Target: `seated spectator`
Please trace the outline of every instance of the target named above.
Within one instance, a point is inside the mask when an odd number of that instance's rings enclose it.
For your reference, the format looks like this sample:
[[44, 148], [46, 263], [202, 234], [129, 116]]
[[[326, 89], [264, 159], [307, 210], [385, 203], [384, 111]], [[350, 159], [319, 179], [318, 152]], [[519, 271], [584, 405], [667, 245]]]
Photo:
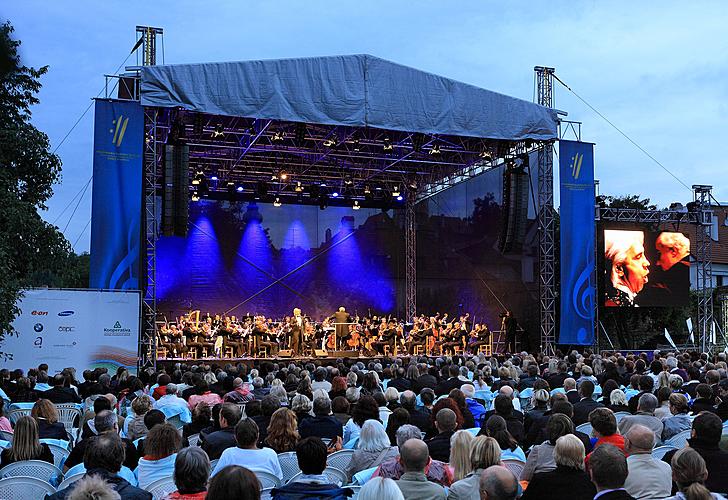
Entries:
[[[122, 500], [152, 500], [152, 494], [134, 486], [117, 474], [127, 458], [124, 444], [116, 432], [104, 432], [81, 442], [86, 442], [84, 448], [83, 461], [86, 471], [84, 477], [95, 476], [109, 483]], [[46, 500], [62, 500], [70, 497], [75, 485], [66, 488], [46, 497]], [[102, 412], [94, 418], [105, 418], [105, 414]]]
[[714, 411], [718, 415], [720, 419], [724, 422], [728, 421], [728, 378], [725, 378], [719, 382], [718, 386], [719, 396], [721, 401], [716, 407]]
[[191, 411], [199, 404], [204, 403], [213, 406], [223, 402], [221, 397], [217, 393], [212, 392], [207, 382], [203, 378], [197, 382], [195, 389], [195, 394], [188, 397], [188, 405]]
[[574, 428], [571, 419], [562, 414], [555, 414], [550, 417], [546, 425], [546, 429], [547, 441], [533, 447], [528, 455], [525, 466], [519, 479], [523, 481], [529, 481], [533, 478], [534, 474], [551, 471], [557, 468], [554, 455], [554, 451], [557, 440], [561, 437], [569, 434], [573, 434]]
[[[14, 391], [10, 392], [11, 397], [13, 402], [19, 403], [22, 402], [28, 402], [33, 403], [37, 401], [39, 397], [39, 393], [36, 391], [32, 389], [32, 384], [29, 378], [25, 377], [19, 377], [15, 383]], [[42, 395], [45, 393], [40, 393]]]
[[467, 407], [473, 416], [475, 427], [480, 427], [482, 422], [481, 421], [486, 412], [485, 406], [475, 399], [475, 388], [472, 384], [468, 383], [463, 385], [460, 389], [465, 397]]
[[236, 446], [225, 449], [220, 457], [217, 465], [210, 475], [214, 476], [228, 465], [237, 465], [245, 467], [254, 472], [260, 471], [270, 473], [281, 479], [283, 475], [276, 452], [269, 448], [258, 448], [259, 432], [257, 424], [251, 418], [244, 418], [238, 422], [234, 429]]
[[[656, 393], [657, 401], [657, 406], [653, 415], [658, 418], [662, 421], [671, 416], [669, 405], [669, 397], [672, 393], [671, 389], [665, 386], [658, 389]], [[666, 371], [661, 373], [667, 373]]]
[[618, 448], [610, 444], [604, 444], [595, 448], [590, 457], [589, 462], [589, 469], [590, 477], [596, 488], [598, 494], [594, 497], [603, 500], [633, 500], [634, 498], [625, 490], [624, 485], [628, 475], [628, 469], [626, 459], [622, 451]]
[[12, 442], [9, 448], [3, 449], [0, 455], [0, 468], [12, 463], [29, 460], [41, 460], [53, 464], [54, 462], [52, 453], [47, 444], [39, 442], [39, 436], [38, 425], [35, 419], [30, 416], [22, 416], [16, 423]]
[[692, 420], [689, 416], [689, 406], [688, 401], [685, 395], [680, 393], [672, 393], [669, 398], [670, 411], [672, 416], [663, 420], [663, 432], [661, 438], [663, 443], [681, 432], [691, 429], [692, 425]]
[[144, 456], [139, 459], [138, 467], [135, 472], [139, 483], [139, 487], [144, 489], [150, 484], [159, 479], [169, 477], [174, 471], [174, 464], [176, 459], [176, 455], [180, 448], [182, 439], [178, 431], [173, 425], [166, 423], [153, 426], [145, 440], [144, 451]]
[[660, 441], [664, 427], [661, 420], [654, 415], [658, 400], [653, 394], [643, 394], [639, 399], [636, 414], [623, 417], [620, 421], [618, 426], [620, 434], [625, 435], [633, 425], [642, 425], [652, 430], [656, 437], [656, 441]]
[[[448, 488], [452, 482], [452, 473], [445, 463], [431, 458], [427, 466], [426, 464], [425, 471], [428, 481], [434, 482]], [[374, 473], [374, 477], [380, 476], [397, 480], [404, 473], [399, 455], [398, 457], [389, 459], [383, 462]], [[420, 439], [421, 433], [417, 427], [408, 424], [401, 427], [397, 432], [397, 443], [401, 455], [401, 447], [407, 440], [414, 439]]]
[[674, 455], [671, 461], [672, 475], [677, 486], [678, 493], [674, 496], [668, 497], [668, 500], [696, 500], [723, 499], [723, 496], [713, 493], [706, 487], [705, 482], [707, 477], [709, 476], [705, 461], [701, 455], [693, 449], [688, 447], [678, 450]]
[[533, 408], [525, 413], [524, 418], [524, 432], [527, 436], [533, 423], [538, 421], [545, 415], [548, 410], [548, 403], [550, 398], [548, 390], [543, 389], [538, 389], [533, 391], [533, 394], [531, 399]]
[[[621, 434], [617, 433], [617, 422], [613, 412], [606, 408], [599, 408], [592, 411], [589, 417], [589, 422], [592, 427], [592, 433], [597, 440], [593, 446], [594, 451], [603, 444], [609, 444], [614, 446], [623, 451], [624, 449], [624, 438]], [[587, 462], [590, 459], [587, 456]]]
[[691, 407], [692, 409], [692, 415], [697, 415], [703, 411], [714, 411], [714, 404], [715, 404], [713, 391], [708, 384], [698, 384], [695, 390], [697, 396], [692, 403]]
[[494, 410], [486, 413], [484, 417], [486, 423], [494, 414], [501, 417], [505, 420], [509, 433], [520, 443], [525, 437], [525, 431], [523, 423], [524, 418], [523, 413], [514, 409], [513, 404], [513, 400], [508, 396], [504, 394], [499, 394], [494, 401]]
[[357, 448], [354, 452], [346, 472], [350, 482], [354, 474], [367, 469], [378, 466], [385, 461], [398, 455], [398, 451], [396, 447], [390, 445], [390, 441], [384, 428], [380, 422], [370, 419], [365, 422], [362, 428]]
[[504, 467], [499, 465], [494, 465], [484, 470], [481, 474], [479, 484], [479, 491], [481, 500], [515, 500], [518, 494], [518, 484], [516, 479], [510, 471]]
[[400, 408], [395, 409], [386, 421], [386, 432], [389, 437], [391, 446], [396, 446], [396, 432], [399, 427], [406, 424], [410, 424], [410, 416], [406, 409], [400, 407]]
[[298, 430], [298, 425], [295, 413], [287, 408], [280, 408], [273, 413], [271, 418], [264, 444], [268, 447], [274, 450], [277, 454], [294, 450], [300, 438]]
[[238, 404], [245, 404], [255, 399], [255, 397], [250, 390], [248, 383], [244, 383], [240, 377], [236, 377], [233, 381], [233, 390], [225, 394], [222, 401]]
[[200, 405], [197, 405], [192, 412], [192, 422], [183, 426], [183, 437], [188, 438], [193, 435], [198, 434], [204, 429], [210, 426], [212, 415], [211, 406], [204, 404]]
[[[430, 456], [428, 451], [428, 447], [421, 439], [408, 439], [400, 449], [400, 459], [404, 472], [396, 482], [403, 495], [405, 500], [414, 499], [412, 500], [446, 499], [446, 494], [443, 487], [433, 482], [428, 481], [425, 470], [430, 460]], [[440, 412], [449, 411], [450, 410], [445, 409]]]
[[[179, 413], [188, 409], [188, 404], [184, 399], [178, 396], [178, 387], [174, 384], [170, 383], [166, 385], [166, 392], [158, 400], [154, 402], [154, 408], [158, 410], [166, 409], [175, 410]], [[168, 415], [175, 414], [171, 410], [170, 413], [165, 413]]]
[[194, 446], [181, 449], [177, 454], [174, 463], [174, 472], [173, 476], [175, 484], [178, 489], [167, 497], [167, 500], [204, 500], [207, 495], [207, 485], [210, 473], [210, 461], [205, 452], [199, 447]]
[[97, 475], [87, 475], [74, 483], [71, 487], [71, 491], [68, 496], [70, 500], [118, 500], [122, 497], [113, 489], [112, 484]]
[[[164, 414], [159, 410], [153, 410], [148, 411], [144, 418], [144, 423], [147, 428], [148, 432], [152, 430], [152, 428], [158, 425], [165, 423], [166, 419]], [[140, 438], [137, 442], [137, 451], [139, 456], [141, 457], [145, 455], [145, 447], [146, 437]]]
[[339, 422], [342, 426], [342, 434], [343, 432], [343, 426], [345, 426], [351, 418], [349, 413], [350, 409], [350, 405], [346, 397], [338, 396], [332, 400], [332, 407], [333, 415]]
[[470, 444], [470, 460], [471, 470], [466, 474], [464, 478], [453, 483], [449, 489], [448, 500], [479, 500], [480, 496], [479, 491], [479, 482], [482, 471], [493, 465], [501, 465], [501, 450], [496, 440], [493, 438], [485, 436], [476, 436]]
[[[81, 420], [81, 439], [85, 439], [94, 435], [96, 435], [96, 430], [94, 424], [95, 415], [104, 410], [108, 410], [111, 411], [113, 407], [109, 398], [105, 396], [97, 396], [93, 401], [93, 407], [92, 411], [87, 411], [83, 416]], [[117, 422], [119, 428], [122, 430], [124, 422], [124, 417], [119, 416]]]
[[[728, 493], [728, 477], [725, 473], [728, 468], [728, 452], [722, 451], [719, 447], [722, 431], [722, 424], [719, 417], [713, 413], [708, 411], [700, 413], [692, 422], [692, 436], [688, 441], [688, 446], [696, 451], [703, 459], [707, 467], [708, 476], [704, 483], [710, 491], [721, 493]], [[663, 461], [671, 464], [672, 459], [676, 452], [672, 450], [664, 454]]]
[[289, 401], [288, 394], [285, 389], [282, 385], [273, 385], [268, 395], [278, 398], [280, 407], [289, 407]]
[[[117, 416], [112, 412], [108, 410], [102, 410], [94, 418], [94, 426], [98, 436], [107, 434], [118, 435], [119, 433]], [[88, 445], [97, 436], [92, 436], [86, 439], [83, 439], [74, 446], [64, 464], [64, 473], [74, 466], [84, 462], [84, 454]], [[124, 449], [123, 458], [123, 465], [132, 470], [136, 469], [138, 462], [138, 456], [136, 448], [131, 440], [127, 439], [121, 439], [121, 445]]]
[[332, 384], [326, 380], [327, 374], [328, 374], [326, 368], [320, 367], [315, 370], [314, 375], [314, 380], [312, 383], [312, 392], [318, 389], [322, 389], [327, 393], [331, 390]]
[[51, 403], [48, 399], [40, 399], [32, 406], [31, 415], [36, 421], [38, 425], [39, 439], [52, 439], [69, 440], [69, 436], [63, 423], [58, 421], [59, 415], [55, 405]]
[[436, 436], [426, 442], [429, 454], [433, 459], [445, 462], [449, 462], [450, 450], [450, 441], [457, 427], [456, 413], [448, 408], [444, 408], [437, 412], [435, 422], [435, 426], [438, 432]]
[[628, 398], [628, 405], [632, 414], [636, 413], [639, 399], [643, 394], [652, 394], [654, 387], [654, 379], [647, 375], [638, 376], [638, 385], [640, 392]]
[[497, 415], [493, 415], [488, 419], [484, 428], [482, 428], [478, 435], [486, 435], [494, 438], [498, 443], [502, 451], [501, 460], [512, 459], [526, 461], [525, 453], [518, 445], [518, 441], [511, 434], [508, 430], [506, 422], [503, 418]]
[[[291, 409], [295, 414], [299, 423], [303, 423], [306, 419], [311, 418], [311, 413], [313, 406], [312, 401], [308, 396], [299, 393], [292, 398], [291, 405]], [[266, 398], [275, 398], [277, 403], [276, 409], [280, 407], [280, 399], [270, 394], [264, 398], [262, 405], [264, 407]]]
[[573, 405], [580, 401], [580, 395], [576, 387], [576, 380], [568, 376], [564, 381], [563, 386], [565, 395], [567, 396], [567, 400]]
[[219, 424], [220, 430], [215, 431], [208, 434], [201, 434], [201, 446], [211, 460], [220, 458], [224, 451], [236, 445], [236, 433], [235, 429], [241, 417], [241, 412], [238, 406], [231, 403], [225, 403], [220, 407], [219, 420]]
[[579, 384], [579, 388], [578, 390], [580, 398], [578, 402], [574, 404], [573, 412], [574, 414], [573, 421], [575, 426], [577, 426], [587, 422], [589, 418], [589, 414], [596, 408], [603, 408], [604, 406], [596, 401], [592, 398], [595, 386], [593, 382], [589, 379], [585, 379]]
[[637, 424], [632, 426], [625, 436], [625, 453], [627, 454], [628, 476], [625, 483], [625, 489], [629, 494], [638, 499], [660, 499], [671, 495], [672, 483], [670, 467], [664, 462], [654, 459], [651, 455], [656, 439], [650, 428]]
[[[416, 408], [416, 396], [414, 392], [407, 390], [400, 395], [400, 402], [403, 408], [409, 413], [410, 419], [410, 423], [418, 427], [421, 431], [426, 433], [430, 431], [431, 427], [430, 416], [430, 412], [424, 408]], [[396, 429], [395, 431], [395, 441], [396, 439]]]
[[448, 463], [453, 472], [453, 481], [458, 481], [464, 478], [472, 469], [470, 458], [470, 445], [474, 438], [473, 434], [466, 430], [459, 430], [452, 435], [450, 445], [450, 454]]
[[134, 413], [134, 417], [128, 419], [126, 434], [129, 439], [133, 441], [147, 435], [148, 429], [144, 423], [144, 417], [148, 411], [153, 408], [154, 401], [149, 395], [144, 394], [134, 399], [132, 403], [132, 409]]
[[372, 419], [380, 421], [379, 416], [379, 408], [374, 398], [370, 396], [362, 396], [352, 410], [352, 417], [343, 428], [343, 443], [345, 444], [358, 438], [361, 431], [361, 427], [366, 420]]
[[384, 395], [385, 400], [387, 408], [392, 412], [401, 406], [399, 401], [400, 393], [396, 387], [390, 386], [385, 390]]
[[461, 415], [462, 415], [463, 421], [459, 428], [466, 429], [475, 428], [476, 426], [473, 415], [469, 409], [463, 392], [459, 389], [452, 389], [447, 396], [455, 402]]
[[278, 488], [274, 488], [271, 494], [272, 500], [291, 500], [316, 498], [323, 499], [343, 499], [354, 493], [349, 489], [342, 489], [338, 484], [332, 484], [323, 472], [326, 467], [327, 455], [327, 447], [319, 437], [308, 437], [300, 441], [296, 447], [297, 462], [302, 473], [296, 480]]
[[261, 497], [261, 489], [259, 480], [252, 471], [242, 466], [231, 465], [223, 468], [210, 480], [206, 498], [210, 500], [259, 500]]
[[365, 483], [360, 490], [356, 500], [404, 500], [404, 498], [401, 491], [394, 480], [387, 478], [373, 478]]
[[64, 387], [66, 380], [62, 374], [55, 374], [52, 380], [53, 387], [50, 389], [41, 393], [42, 397], [49, 400], [54, 404], [73, 403], [80, 403], [81, 399], [73, 388], [69, 387]]
[[629, 408], [627, 399], [625, 393], [619, 389], [614, 389], [610, 394], [610, 403], [608, 406], [614, 413], [621, 412], [629, 412]]
[[168, 374], [164, 373], [160, 373], [157, 379], [157, 387], [153, 391], [151, 395], [154, 400], [158, 400], [162, 397], [167, 394], [167, 385], [171, 383], [171, 378]]
[[558, 500], [566, 498], [573, 500], [592, 500], [596, 494], [596, 490], [588, 475], [584, 470], [585, 450], [581, 440], [572, 434], [567, 434], [557, 439], [553, 451], [555, 468], [549, 471], [537, 472], [530, 481], [522, 497], [523, 500]]
[[[280, 403], [278, 398], [267, 394], [260, 403], [261, 412], [259, 415], [251, 416], [257, 425], [259, 430], [259, 441], [258, 446], [263, 447], [273, 413], [280, 408]], [[291, 408], [294, 413], [296, 412], [294, 404]], [[294, 396], [294, 402], [295, 404], [296, 399]], [[298, 414], [296, 414], [297, 420], [298, 418]], [[301, 421], [299, 418], [299, 424]]]
[[4, 409], [5, 400], [0, 397], [0, 430], [7, 432], [11, 434], [13, 433], [13, 429], [9, 419], [5, 416]]
[[331, 403], [330, 399], [322, 397], [316, 397], [313, 402], [313, 407], [314, 417], [305, 419], [299, 425], [299, 431], [301, 438], [313, 436], [334, 440], [338, 437], [343, 437], [343, 424], [333, 415], [331, 415]]

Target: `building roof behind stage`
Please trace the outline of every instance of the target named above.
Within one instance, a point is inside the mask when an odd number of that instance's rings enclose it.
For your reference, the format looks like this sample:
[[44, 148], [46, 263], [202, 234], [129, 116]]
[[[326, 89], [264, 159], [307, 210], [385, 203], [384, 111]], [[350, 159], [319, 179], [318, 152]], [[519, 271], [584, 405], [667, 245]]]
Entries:
[[150, 66], [142, 68], [141, 101], [143, 106], [176, 107], [211, 114], [311, 123], [336, 126], [368, 127], [389, 130], [508, 140], [547, 140], [557, 138], [557, 117], [555, 111], [533, 103], [501, 94], [368, 55], [346, 55], [309, 58]]

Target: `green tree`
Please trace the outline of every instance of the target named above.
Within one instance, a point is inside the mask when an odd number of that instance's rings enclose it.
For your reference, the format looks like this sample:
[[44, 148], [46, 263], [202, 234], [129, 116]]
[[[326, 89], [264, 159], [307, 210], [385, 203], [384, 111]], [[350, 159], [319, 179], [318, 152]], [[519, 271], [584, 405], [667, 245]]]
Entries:
[[[19, 312], [16, 303], [24, 288], [34, 286], [61, 285], [68, 280], [74, 281], [80, 272], [69, 243], [58, 229], [41, 218], [38, 211], [47, 209], [46, 203], [53, 193], [52, 186], [60, 180], [61, 159], [51, 152], [48, 137], [31, 124], [31, 107], [39, 102], [36, 96], [41, 87], [40, 77], [48, 71], [47, 66], [37, 69], [23, 66], [18, 55], [20, 42], [12, 39], [13, 29], [9, 22], [0, 26], [0, 44], [4, 49], [5, 60], [0, 77], [0, 207], [0, 291], [0, 341], [7, 334], [13, 334], [12, 321]], [[58, 280], [49, 280], [54, 275]]]

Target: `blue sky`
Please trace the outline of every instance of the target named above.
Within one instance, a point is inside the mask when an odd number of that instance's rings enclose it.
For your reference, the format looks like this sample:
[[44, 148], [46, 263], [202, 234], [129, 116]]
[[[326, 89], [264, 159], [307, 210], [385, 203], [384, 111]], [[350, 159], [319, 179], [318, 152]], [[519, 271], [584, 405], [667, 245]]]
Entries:
[[[0, 18], [11, 20], [22, 43], [22, 55], [25, 65], [50, 65], [50, 72], [42, 79], [41, 103], [34, 109], [33, 124], [48, 134], [55, 148], [104, 83], [103, 74], [112, 72], [125, 58], [135, 40], [134, 27], [138, 24], [164, 27], [165, 62], [176, 63], [367, 53], [531, 101], [533, 94], [533, 65], [555, 66], [557, 75], [686, 183], [713, 184], [716, 199], [728, 201], [728, 187], [724, 147], [728, 122], [728, 2], [475, 1], [471, 2], [320, 1], [222, 2], [161, 1], [61, 2], [18, 0], [4, 3]], [[595, 163], [602, 194], [641, 194], [664, 206], [673, 201], [690, 201], [691, 192], [668, 175], [560, 85], [556, 86], [556, 107], [568, 111], [569, 119], [583, 122], [582, 139], [596, 143]], [[58, 151], [63, 161], [63, 179], [43, 216], [61, 227], [77, 251], [88, 251], [91, 190], [87, 191], [73, 218], [69, 220], [71, 209], [58, 216], [91, 177], [93, 116], [90, 111]]]

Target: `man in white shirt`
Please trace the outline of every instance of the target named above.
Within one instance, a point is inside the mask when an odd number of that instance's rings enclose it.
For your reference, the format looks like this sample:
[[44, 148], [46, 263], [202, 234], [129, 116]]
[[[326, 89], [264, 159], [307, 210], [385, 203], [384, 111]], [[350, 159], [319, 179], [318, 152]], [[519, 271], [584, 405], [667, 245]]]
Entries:
[[638, 500], [651, 499], [661, 499], [671, 496], [672, 480], [671, 466], [665, 462], [652, 458], [651, 454], [655, 441], [655, 437], [652, 430], [642, 425], [636, 424], [631, 427], [625, 438], [625, 451], [628, 455], [627, 461], [628, 469], [628, 474], [625, 484], [626, 491]]
[[251, 418], [244, 418], [238, 422], [235, 428], [235, 437], [237, 446], [225, 449], [211, 475], [213, 476], [228, 465], [235, 465], [242, 466], [254, 472], [264, 472], [272, 474], [282, 480], [283, 474], [276, 452], [269, 448], [258, 449], [257, 445], [259, 433], [258, 425]]
[[[154, 408], [161, 410], [164, 408], [173, 409], [171, 408], [179, 409], [179, 413], [182, 413], [188, 410], [188, 403], [177, 395], [178, 391], [178, 387], [174, 384], [171, 383], [166, 386], [166, 394], [160, 397], [160, 399], [154, 402]], [[168, 414], [166, 411], [164, 415]]]

